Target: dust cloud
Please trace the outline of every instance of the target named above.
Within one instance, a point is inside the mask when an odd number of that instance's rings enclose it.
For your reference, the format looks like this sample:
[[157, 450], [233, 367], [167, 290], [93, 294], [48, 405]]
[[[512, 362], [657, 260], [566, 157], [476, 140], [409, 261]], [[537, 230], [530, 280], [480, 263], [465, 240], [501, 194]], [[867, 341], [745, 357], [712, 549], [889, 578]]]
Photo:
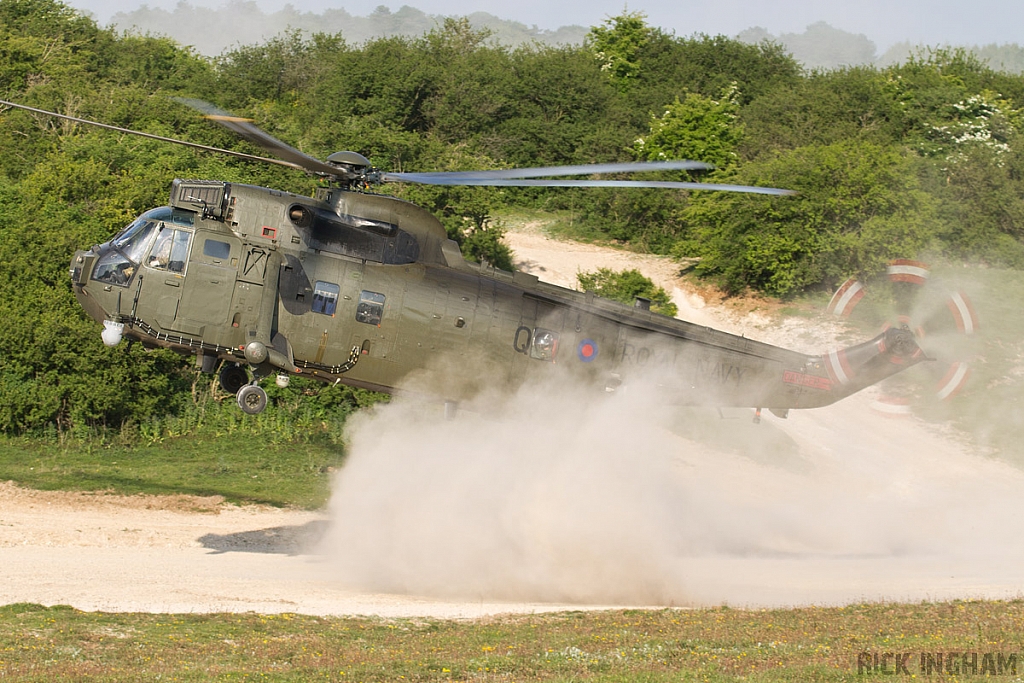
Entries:
[[639, 381], [610, 395], [574, 389], [554, 380], [527, 386], [510, 397], [489, 395], [461, 408], [455, 420], [443, 420], [441, 406], [403, 397], [351, 419], [348, 460], [336, 476], [330, 510], [332, 523], [323, 545], [335, 577], [354, 589], [458, 600], [676, 606], [718, 604], [757, 606], [848, 603], [864, 600], [905, 600], [1018, 596], [1024, 583], [1024, 554], [1016, 541], [1024, 527], [1020, 498], [1024, 472], [978, 454], [943, 430], [915, 419], [889, 419], [869, 410], [870, 391], [824, 409], [793, 412], [787, 421], [768, 415], [756, 426], [751, 411], [667, 407]]

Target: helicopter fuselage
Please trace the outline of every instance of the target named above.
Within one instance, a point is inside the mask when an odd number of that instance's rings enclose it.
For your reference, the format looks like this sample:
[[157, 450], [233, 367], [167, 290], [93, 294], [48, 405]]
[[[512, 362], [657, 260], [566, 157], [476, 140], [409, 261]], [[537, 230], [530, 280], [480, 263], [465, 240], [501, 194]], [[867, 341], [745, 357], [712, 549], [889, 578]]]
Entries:
[[389, 196], [323, 187], [314, 199], [261, 187], [219, 182], [175, 180], [169, 206], [146, 212], [109, 242], [76, 254], [70, 268], [75, 295], [90, 316], [105, 324], [104, 341], [115, 345], [122, 337], [197, 355], [198, 366], [211, 373], [220, 360], [249, 367], [257, 380], [271, 374], [312, 377], [382, 391], [394, 391], [418, 371], [435, 371], [427, 390], [455, 402], [486, 385], [513, 388], [533, 376], [561, 373], [598, 390], [611, 390], [646, 373], [654, 376], [670, 402], [766, 408], [779, 412], [827, 405], [920, 360], [911, 332], [893, 329], [864, 344], [815, 356], [788, 350], [538, 281], [535, 276], [467, 263], [435, 217], [415, 205]]

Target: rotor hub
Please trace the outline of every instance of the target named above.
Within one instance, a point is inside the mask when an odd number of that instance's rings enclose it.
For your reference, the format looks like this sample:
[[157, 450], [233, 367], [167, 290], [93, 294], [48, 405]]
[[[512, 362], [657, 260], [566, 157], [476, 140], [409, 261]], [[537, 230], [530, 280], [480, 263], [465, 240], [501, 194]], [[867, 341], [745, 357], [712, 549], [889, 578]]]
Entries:
[[339, 168], [353, 174], [361, 174], [371, 165], [369, 159], [358, 153], [351, 151], [340, 151], [334, 153], [327, 157], [326, 162], [331, 165]]
[[890, 327], [885, 333], [886, 337], [885, 344], [886, 348], [896, 355], [905, 358], [910, 358], [922, 352], [916, 341], [916, 336], [909, 326], [904, 324], [899, 327]]

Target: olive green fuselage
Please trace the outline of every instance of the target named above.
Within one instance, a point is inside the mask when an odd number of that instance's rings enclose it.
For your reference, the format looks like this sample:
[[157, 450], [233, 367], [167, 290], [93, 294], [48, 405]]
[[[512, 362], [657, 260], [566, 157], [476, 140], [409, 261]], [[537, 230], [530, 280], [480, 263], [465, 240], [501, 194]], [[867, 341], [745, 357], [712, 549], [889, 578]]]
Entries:
[[[123, 335], [147, 345], [162, 346], [196, 354], [202, 367], [212, 371], [217, 359], [249, 364], [258, 378], [272, 373], [308, 376], [391, 392], [419, 371], [434, 371], [427, 389], [448, 400], [459, 400], [484, 386], [512, 389], [532, 376], [565, 375], [596, 389], [612, 389], [645, 373], [652, 375], [672, 402], [790, 409], [827, 405], [905, 367], [906, 343], [898, 331], [844, 351], [834, 359], [798, 353], [538, 281], [536, 277], [467, 263], [435, 217], [415, 205], [387, 196], [324, 188], [313, 199], [259, 187], [202, 181], [174, 181], [170, 206], [148, 212], [108, 243], [75, 255], [71, 271], [76, 296], [93, 318], [124, 325]], [[254, 341], [266, 347], [269, 355], [255, 363], [244, 351]]]

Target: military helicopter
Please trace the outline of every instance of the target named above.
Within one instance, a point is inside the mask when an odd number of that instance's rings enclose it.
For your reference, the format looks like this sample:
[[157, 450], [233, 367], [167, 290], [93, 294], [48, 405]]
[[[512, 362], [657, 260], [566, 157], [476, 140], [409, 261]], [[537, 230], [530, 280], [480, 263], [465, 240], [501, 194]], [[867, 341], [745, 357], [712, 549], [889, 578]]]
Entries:
[[2, 101], [3, 105], [94, 126], [303, 170], [327, 181], [312, 198], [257, 186], [207, 180], [173, 180], [168, 205], [147, 211], [105, 243], [75, 253], [70, 270], [73, 292], [87, 313], [103, 325], [102, 340], [110, 347], [127, 340], [195, 355], [198, 368], [209, 374], [220, 370], [219, 381], [247, 414], [261, 413], [268, 401], [260, 382], [274, 374], [281, 385], [297, 375], [390, 393], [412, 374], [444, 361], [461, 371], [445, 373], [431, 388], [452, 410], [474, 384], [446, 380], [451, 374], [472, 374], [477, 384], [514, 388], [530, 378], [559, 373], [599, 390], [614, 391], [646, 372], [655, 372], [668, 402], [754, 408], [757, 421], [763, 407], [784, 418], [790, 409], [828, 405], [926, 359], [908, 325], [891, 327], [867, 342], [817, 355], [807, 355], [651, 312], [643, 299], [630, 306], [542, 282], [532, 275], [468, 263], [435, 216], [410, 202], [368, 191], [378, 183], [396, 182], [456, 185], [591, 187], [661, 187], [787, 195], [782, 189], [671, 181], [572, 179], [565, 176], [711, 168], [690, 160], [437, 173], [387, 173], [372, 167], [367, 158], [355, 152], [336, 152], [322, 162], [282, 142], [243, 119], [196, 100], [178, 100], [275, 155], [265, 158], [136, 131]]

